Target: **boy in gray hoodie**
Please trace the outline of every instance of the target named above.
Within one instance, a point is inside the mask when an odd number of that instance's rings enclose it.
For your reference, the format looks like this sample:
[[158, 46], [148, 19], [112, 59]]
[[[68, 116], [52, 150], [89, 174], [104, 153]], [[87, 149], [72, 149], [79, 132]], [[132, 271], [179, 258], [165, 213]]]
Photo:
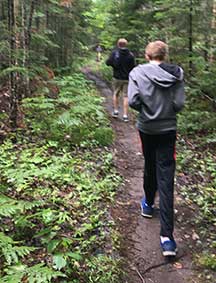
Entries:
[[129, 105], [139, 113], [137, 125], [141, 139], [145, 161], [144, 178], [144, 190], [145, 196], [141, 202], [141, 212], [144, 217], [151, 218], [153, 215], [155, 194], [158, 189], [160, 201], [160, 221], [161, 225], [160, 240], [163, 256], [175, 256], [177, 251], [177, 246], [173, 236], [174, 224], [174, 189], [175, 157], [176, 127], [177, 122], [176, 115], [183, 107], [185, 98], [184, 93], [183, 70], [178, 66], [163, 62], [168, 54], [168, 47], [163, 41], [156, 41], [148, 44], [145, 51], [145, 57], [150, 63], [139, 65], [132, 70], [129, 75], [128, 97]]

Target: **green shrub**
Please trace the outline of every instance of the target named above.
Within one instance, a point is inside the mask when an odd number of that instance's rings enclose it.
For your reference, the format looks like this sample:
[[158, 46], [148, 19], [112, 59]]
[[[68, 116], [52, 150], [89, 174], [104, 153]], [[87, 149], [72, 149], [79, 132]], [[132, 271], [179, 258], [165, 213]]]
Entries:
[[204, 254], [198, 259], [198, 263], [205, 268], [212, 269], [210, 270], [216, 271], [216, 255], [214, 254]]
[[88, 269], [89, 267], [88, 283], [119, 283], [119, 274], [122, 273], [119, 266], [118, 267], [118, 262], [110, 257], [101, 254], [96, 257], [92, 257], [87, 263]]
[[44, 96], [24, 99], [23, 104], [26, 114], [26, 123], [34, 135], [38, 135], [49, 140], [59, 141], [61, 143], [66, 143], [78, 145], [85, 141], [95, 140], [102, 145], [107, 145], [112, 142], [112, 130], [108, 128], [109, 123], [102, 105], [103, 98], [99, 97], [91, 84], [86, 80], [82, 74], [75, 74], [75, 75], [62, 78], [58, 83], [60, 87], [59, 97], [55, 99], [48, 98]]
[[186, 107], [183, 112], [180, 113], [178, 119], [178, 125], [179, 129], [182, 134], [191, 134], [197, 132], [197, 133], [202, 132], [206, 133], [211, 132], [216, 128], [216, 119], [214, 113], [211, 112], [206, 110], [199, 110], [198, 108], [195, 110], [190, 109], [186, 104]]
[[97, 129], [96, 129], [94, 133], [94, 139], [101, 145], [106, 146], [112, 143], [113, 139], [113, 132], [111, 128], [107, 127], [102, 127]]

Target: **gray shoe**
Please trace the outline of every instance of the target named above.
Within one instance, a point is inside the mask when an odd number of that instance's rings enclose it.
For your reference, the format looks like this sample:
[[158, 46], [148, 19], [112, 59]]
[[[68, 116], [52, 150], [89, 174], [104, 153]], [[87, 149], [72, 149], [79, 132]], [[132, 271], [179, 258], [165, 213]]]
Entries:
[[123, 117], [123, 121], [126, 122], [130, 121], [129, 120], [127, 115], [124, 115]]
[[117, 118], [119, 113], [118, 110], [114, 110], [112, 113], [112, 117]]

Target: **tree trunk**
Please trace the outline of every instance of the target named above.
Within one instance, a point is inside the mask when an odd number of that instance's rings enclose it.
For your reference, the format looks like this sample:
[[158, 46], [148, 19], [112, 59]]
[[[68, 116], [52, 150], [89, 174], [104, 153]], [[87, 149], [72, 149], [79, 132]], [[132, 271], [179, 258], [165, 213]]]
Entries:
[[[9, 38], [10, 52], [10, 57], [9, 66], [13, 68], [16, 64], [16, 59], [15, 61], [14, 56], [16, 49], [16, 42], [15, 25], [16, 27], [15, 20], [15, 9], [14, 0], [8, 0], [8, 28], [10, 36]], [[10, 100], [10, 121], [12, 129], [15, 129], [17, 126], [17, 112], [18, 108], [17, 101], [17, 91], [16, 74], [13, 70], [10, 74], [9, 84]]]
[[[22, 5], [22, 30], [23, 28], [22, 37], [23, 59], [22, 65], [28, 71], [29, 67], [29, 53], [31, 38], [31, 31], [33, 18], [35, 6], [35, 0], [32, 0], [30, 6], [29, 18], [28, 16], [27, 18], [27, 9], [26, 0], [23, 0]], [[24, 89], [25, 97], [29, 97], [31, 93], [30, 86], [30, 80], [28, 72], [23, 78], [24, 85]]]
[[[22, 59], [22, 67], [25, 68], [27, 67], [28, 55], [27, 36], [27, 13], [26, 4], [25, 0], [23, 0], [21, 5], [22, 27], [21, 41], [22, 43], [22, 50], [23, 54]], [[28, 96], [29, 90], [29, 78], [28, 74], [26, 74], [22, 76], [23, 90], [23, 94], [22, 96], [20, 95], [19, 97], [21, 102], [23, 96]]]
[[189, 40], [189, 75], [193, 74], [192, 73], [193, 64], [192, 60], [193, 52], [193, 2], [194, 1], [190, 0], [189, 5], [189, 38], [188, 36]]
[[214, 63], [215, 56], [214, 52], [215, 46], [215, 37], [216, 21], [216, 0], [213, 0], [212, 11], [212, 16], [211, 27], [211, 31], [210, 48], [211, 48], [210, 61], [212, 63]]
[[2, 2], [1, 7], [1, 13], [0, 20], [4, 20], [5, 18], [5, 11], [4, 2]]

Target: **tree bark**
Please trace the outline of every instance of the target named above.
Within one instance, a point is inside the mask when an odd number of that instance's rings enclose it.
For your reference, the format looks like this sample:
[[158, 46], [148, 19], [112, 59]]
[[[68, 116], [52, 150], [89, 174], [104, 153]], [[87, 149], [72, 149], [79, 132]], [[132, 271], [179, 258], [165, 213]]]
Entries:
[[216, 22], [216, 0], [213, 0], [212, 11], [212, 16], [211, 27], [211, 31], [210, 48], [211, 48], [210, 55], [210, 63], [214, 63], [215, 57], [214, 51], [215, 45], [215, 38]]
[[[10, 50], [10, 54], [9, 67], [13, 68], [16, 64], [16, 61], [14, 56], [16, 48], [16, 42], [15, 25], [16, 27], [15, 20], [15, 9], [14, 0], [8, 0], [8, 28], [10, 36], [9, 39]], [[10, 121], [12, 129], [15, 129], [17, 126], [17, 112], [18, 108], [17, 101], [17, 91], [16, 74], [13, 70], [12, 72], [10, 72], [9, 84], [10, 102]]]
[[5, 15], [5, 4], [6, 3], [2, 2], [1, 7], [1, 13], [0, 20], [4, 20], [6, 18]]
[[23, 79], [24, 81], [25, 97], [29, 97], [31, 93], [30, 86], [30, 80], [28, 72], [30, 62], [29, 61], [29, 54], [31, 39], [31, 33], [33, 18], [35, 7], [35, 0], [32, 0], [30, 5], [29, 18], [27, 15], [27, 7], [26, 0], [23, 0], [22, 5], [22, 21], [23, 35], [22, 39], [23, 45], [23, 61], [22, 63], [24, 68], [26, 68], [27, 74], [23, 76], [25, 77]]
[[192, 73], [193, 65], [192, 59], [193, 53], [193, 2], [194, 1], [190, 0], [189, 5], [189, 75], [193, 74]]

